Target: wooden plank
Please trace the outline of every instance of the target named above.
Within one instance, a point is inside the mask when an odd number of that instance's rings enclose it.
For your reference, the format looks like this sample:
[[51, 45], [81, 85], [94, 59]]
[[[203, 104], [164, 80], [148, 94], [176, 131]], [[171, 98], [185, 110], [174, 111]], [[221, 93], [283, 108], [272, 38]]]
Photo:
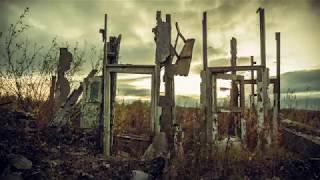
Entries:
[[219, 73], [230, 72], [234, 70], [237, 71], [252, 71], [250, 70], [258, 71], [264, 68], [263, 66], [259, 65], [255, 66], [241, 66], [229, 67], [225, 66], [217, 67], [208, 67], [208, 70], [212, 72], [213, 73]]
[[[257, 84], [257, 80], [255, 79], [253, 80], [249, 79], [245, 79], [244, 82], [244, 84]], [[277, 82], [277, 79], [273, 78], [270, 78], [272, 79], [268, 79], [270, 80], [270, 84], [274, 84], [274, 86]]]
[[141, 65], [123, 64], [107, 64], [106, 67], [107, 67], [107, 71], [108, 73], [112, 72], [117, 73], [122, 73], [139, 74], [153, 74], [155, 71], [155, 65]]
[[224, 74], [220, 73], [215, 75], [217, 79], [230, 80], [238, 80], [238, 79], [237, 75], [233, 74]]

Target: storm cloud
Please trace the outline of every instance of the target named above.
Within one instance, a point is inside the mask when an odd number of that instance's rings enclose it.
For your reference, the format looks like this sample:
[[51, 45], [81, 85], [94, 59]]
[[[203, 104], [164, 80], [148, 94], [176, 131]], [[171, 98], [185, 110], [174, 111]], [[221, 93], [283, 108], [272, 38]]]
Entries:
[[[260, 7], [265, 8], [266, 20], [267, 66], [271, 68], [270, 74], [275, 76], [275, 32], [281, 32], [281, 64], [282, 73], [320, 68], [320, 53], [318, 45], [320, 41], [320, 4], [318, 0], [270, 0], [266, 1], [260, 0], [181, 0], [177, 1], [165, 0], [109, 0], [105, 1], [99, 0], [50, 0], [1, 0], [0, 5], [0, 31], [5, 32], [9, 25], [15, 22], [25, 7], [30, 7], [30, 12], [27, 18], [27, 22], [31, 27], [25, 35], [26, 38], [44, 45], [50, 42], [55, 36], [60, 41], [76, 42], [93, 44], [102, 50], [102, 39], [99, 30], [104, 24], [104, 14], [108, 13], [108, 35], [115, 35], [122, 34], [122, 39], [120, 51], [120, 63], [131, 64], [154, 64], [155, 46], [152, 30], [156, 23], [155, 16], [157, 10], [161, 10], [163, 14], [168, 13], [172, 14], [172, 22], [179, 22], [180, 28], [185, 37], [196, 39], [190, 75], [198, 76], [202, 66], [202, 34], [201, 23], [203, 10], [208, 12], [208, 57], [210, 66], [228, 65], [230, 57], [230, 39], [233, 37], [237, 38], [238, 46], [238, 64], [247, 64], [249, 56], [254, 56], [256, 61], [260, 63], [259, 30], [259, 20], [256, 10]], [[144, 92], [134, 87], [126, 86], [127, 89], [132, 88], [134, 92], [144, 96]], [[177, 32], [173, 27], [173, 40]], [[129, 93], [129, 89], [122, 92]], [[288, 86], [295, 84], [290, 82]], [[86, 71], [91, 70], [84, 67]]]

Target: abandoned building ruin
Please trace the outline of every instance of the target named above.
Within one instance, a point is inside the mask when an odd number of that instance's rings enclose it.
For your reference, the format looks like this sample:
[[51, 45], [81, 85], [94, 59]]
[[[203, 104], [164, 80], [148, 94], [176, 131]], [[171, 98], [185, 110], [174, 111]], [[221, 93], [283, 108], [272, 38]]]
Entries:
[[[76, 103], [82, 93], [80, 126], [82, 128], [91, 128], [98, 127], [100, 131], [100, 143], [106, 157], [112, 156], [115, 146], [115, 138], [121, 138], [127, 141], [148, 141], [150, 145], [146, 150], [144, 156], [152, 151], [157, 155], [168, 152], [175, 156], [181, 151], [183, 134], [176, 120], [176, 115], [174, 83], [174, 76], [188, 76], [190, 67], [195, 39], [186, 39], [182, 34], [177, 23], [175, 23], [177, 35], [172, 45], [172, 32], [171, 14], [166, 14], [164, 20], [159, 10], [156, 14], [156, 26], [152, 29], [156, 45], [154, 65], [119, 64], [119, 58], [121, 37], [108, 36], [108, 18], [105, 14], [104, 29], [100, 29], [104, 46], [104, 52], [102, 76], [95, 76], [96, 70], [91, 71], [78, 88], [71, 93], [68, 98], [64, 95], [71, 90], [66, 81], [63, 73], [71, 67], [59, 65], [58, 72], [58, 79], [55, 85], [58, 94], [56, 102], [66, 102], [58, 104], [56, 115], [49, 125], [57, 125], [66, 124], [71, 107]], [[260, 50], [261, 64], [257, 66], [253, 56], [250, 57], [251, 65], [242, 66], [237, 65], [237, 39], [232, 37], [230, 41], [230, 51], [231, 55], [230, 66], [214, 67], [208, 67], [207, 42], [207, 12], [203, 13], [202, 27], [203, 41], [203, 68], [201, 72], [200, 97], [201, 120], [199, 133], [202, 158], [208, 158], [216, 144], [225, 139], [219, 137], [219, 124], [218, 115], [223, 112], [230, 115], [229, 121], [228, 138], [233, 137], [245, 147], [247, 142], [247, 122], [245, 118], [246, 106], [245, 85], [251, 85], [249, 100], [249, 109], [257, 113], [257, 148], [262, 149], [272, 144], [277, 145], [278, 129], [278, 115], [280, 108], [280, 32], [275, 33], [276, 45], [276, 78], [269, 77], [269, 69], [266, 65], [266, 57], [265, 22], [264, 9], [259, 8], [257, 12], [260, 19]], [[117, 85], [117, 73], [142, 74], [151, 75], [151, 93], [150, 126], [153, 139], [145, 140], [140, 137], [129, 136], [123, 137], [113, 135], [114, 120], [116, 115], [114, 110]], [[231, 81], [229, 109], [221, 109], [217, 103], [218, 79]], [[60, 48], [60, 64], [70, 64], [73, 55], [65, 48]], [[273, 103], [270, 102], [268, 91], [270, 85], [273, 85]], [[179, 39], [184, 43], [180, 52], [176, 52]], [[163, 80], [164, 86], [164, 95], [160, 95], [160, 84]], [[251, 72], [251, 77], [248, 79], [239, 72]], [[165, 73], [161, 78], [161, 69]], [[159, 144], [159, 140], [166, 143]]]
[[[229, 67], [208, 67], [207, 56], [207, 13], [203, 12], [203, 18], [202, 22], [203, 28], [203, 70], [201, 73], [201, 96], [200, 100], [201, 104], [202, 121], [201, 125], [202, 129], [200, 138], [204, 154], [207, 158], [215, 143], [218, 141], [218, 114], [222, 112], [217, 103], [217, 79], [231, 80], [230, 101], [230, 105], [228, 113], [231, 113], [231, 119], [230, 121], [233, 125], [232, 134], [236, 136], [245, 146], [246, 142], [246, 120], [244, 119], [245, 105], [245, 84], [251, 84], [250, 107], [252, 109], [256, 109], [258, 117], [257, 123], [258, 139], [258, 148], [262, 148], [266, 145], [272, 143], [277, 143], [278, 119], [278, 114], [280, 106], [280, 33], [276, 32], [277, 58], [277, 74], [276, 78], [269, 78], [269, 70], [266, 66], [265, 29], [265, 22], [264, 9], [259, 8], [257, 12], [260, 18], [260, 35], [261, 57], [261, 65], [254, 65], [253, 56], [251, 56], [251, 66], [237, 66], [237, 42], [236, 38], [232, 38], [230, 42], [231, 62]], [[274, 88], [274, 99], [273, 108], [271, 108], [270, 97], [269, 99], [268, 92], [269, 84], [273, 84]], [[244, 79], [244, 75], [237, 75], [241, 71], [247, 71], [251, 72], [251, 79]], [[273, 110], [273, 117], [271, 122], [268, 122], [268, 114], [270, 110]], [[257, 78], [254, 78], [254, 70], [257, 74]], [[254, 84], [257, 87], [255, 92]], [[231, 75], [227, 73], [231, 71]]]
[[[175, 142], [175, 140], [178, 132], [174, 130], [177, 125], [175, 118], [175, 104], [174, 81], [174, 75], [180, 75], [187, 76], [189, 72], [192, 55], [193, 46], [195, 41], [194, 39], [185, 39], [179, 29], [178, 23], [176, 23], [177, 35], [174, 46], [171, 43], [171, 15], [167, 14], [166, 13], [165, 20], [162, 19], [160, 10], [156, 15], [156, 19], [157, 23], [156, 27], [152, 30], [155, 35], [156, 50], [155, 61], [155, 65], [144, 65], [122, 64], [118, 64], [118, 57], [120, 44], [120, 40], [112, 41], [112, 37], [110, 38], [110, 42], [107, 42], [107, 15], [105, 15], [105, 28], [99, 31], [103, 34], [104, 49], [105, 55], [103, 66], [103, 118], [103, 122], [98, 124], [103, 124], [103, 144], [104, 154], [108, 157], [110, 156], [114, 137], [112, 133], [112, 129], [114, 116], [113, 112], [116, 93], [116, 73], [147, 74], [151, 74], [151, 110], [150, 125], [153, 136], [164, 133], [170, 150], [179, 142]], [[164, 75], [163, 79], [165, 86], [165, 92], [163, 96], [160, 95], [160, 84], [161, 80], [160, 73], [161, 69], [164, 69]], [[182, 39], [184, 45], [180, 53], [177, 52], [176, 47], [179, 39]], [[174, 58], [176, 58], [176, 62], [174, 63]]]

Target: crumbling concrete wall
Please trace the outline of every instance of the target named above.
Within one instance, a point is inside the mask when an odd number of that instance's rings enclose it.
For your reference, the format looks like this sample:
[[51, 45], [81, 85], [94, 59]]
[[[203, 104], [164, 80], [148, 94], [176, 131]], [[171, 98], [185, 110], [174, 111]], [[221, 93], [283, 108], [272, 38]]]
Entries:
[[102, 97], [101, 89], [102, 83], [102, 77], [100, 76], [94, 76], [96, 77], [89, 78], [86, 83], [83, 84], [84, 88], [84, 91], [82, 96], [81, 105], [81, 113], [80, 128], [93, 128], [98, 127], [99, 119], [99, 113], [101, 109]]

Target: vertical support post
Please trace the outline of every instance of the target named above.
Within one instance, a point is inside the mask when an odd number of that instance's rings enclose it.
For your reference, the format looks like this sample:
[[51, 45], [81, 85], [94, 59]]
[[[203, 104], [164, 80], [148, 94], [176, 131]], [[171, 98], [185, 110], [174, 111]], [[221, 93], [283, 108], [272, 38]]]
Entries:
[[[253, 67], [255, 63], [254, 60], [254, 56], [252, 56], [250, 57], [251, 61], [251, 67]], [[251, 84], [251, 94], [253, 97], [255, 92], [254, 91], [254, 84]], [[254, 78], [254, 70], [251, 70], [251, 79], [253, 82]]]
[[273, 144], [276, 145], [278, 144], [278, 131], [279, 115], [278, 117], [280, 110], [280, 94], [281, 96], [280, 87], [280, 32], [276, 32], [275, 34], [276, 44], [276, 78], [277, 76], [276, 84], [274, 84], [274, 105], [273, 114], [273, 118], [272, 125], [273, 123], [272, 136], [273, 134], [272, 138]]
[[203, 70], [206, 70], [208, 66], [207, 63], [208, 65], [207, 54], [207, 12], [203, 12], [202, 28], [203, 42]]
[[[245, 77], [241, 76], [240, 81], [240, 101], [241, 113], [244, 114], [245, 112], [245, 89], [244, 78]], [[246, 126], [246, 121], [243, 117], [243, 114], [240, 118], [240, 134], [241, 140], [246, 147], [247, 142], [246, 139], [247, 135], [246, 130], [247, 124]]]
[[156, 65], [155, 70], [155, 71], [152, 75], [151, 93], [151, 113], [151, 120], [150, 122], [151, 132], [153, 132], [155, 136], [157, 134], [160, 132], [160, 126], [158, 116], [158, 107], [157, 109], [158, 103], [159, 91], [158, 84], [160, 79], [161, 78], [157, 76], [158, 72], [157, 71], [158, 67]]
[[277, 97], [278, 112], [280, 112], [280, 104], [281, 106], [280, 102], [281, 94], [280, 90], [281, 86], [281, 82], [280, 75], [281, 71], [280, 66], [281, 62], [280, 45], [280, 32], [276, 32], [276, 57], [277, 61], [276, 59], [277, 67], [277, 75], [276, 73], [277, 79], [277, 94], [278, 92]]
[[[211, 82], [209, 85], [210, 90], [210, 94], [208, 94], [212, 97], [211, 99], [208, 103], [212, 104], [209, 115], [210, 115], [209, 120], [209, 124], [210, 124], [209, 128], [211, 128], [209, 134], [210, 140], [209, 138], [210, 150], [211, 150], [212, 150], [212, 146], [214, 142], [217, 138], [218, 132], [218, 122], [217, 117], [218, 119], [217, 110], [217, 79], [216, 74], [212, 74], [208, 72], [208, 76], [211, 78]], [[213, 88], [213, 92], [212, 90]], [[209, 89], [208, 90], [209, 92]]]
[[243, 114], [245, 110], [245, 90], [244, 77], [241, 77], [240, 82], [239, 80], [240, 84], [240, 106]]
[[207, 158], [210, 157], [212, 148], [212, 146], [214, 138], [213, 134], [214, 135], [213, 131], [215, 130], [213, 126], [213, 111], [215, 111], [216, 107], [214, 102], [215, 98], [214, 95], [216, 91], [216, 78], [211, 72], [207, 71], [205, 71], [206, 79], [206, 123], [205, 125], [206, 129], [206, 150], [207, 154], [206, 156]]
[[[156, 49], [155, 57], [155, 61], [156, 67], [154, 76], [155, 80], [155, 106], [157, 106], [157, 111], [156, 109], [155, 115], [156, 117], [154, 127], [155, 125], [155, 133], [159, 133], [161, 129], [160, 124], [160, 119], [162, 108], [159, 103], [160, 101], [160, 82], [161, 66], [159, 56], [157, 55], [158, 53], [158, 49]], [[156, 17], [157, 25], [156, 27], [160, 26], [161, 22], [162, 22], [161, 17], [161, 11], [157, 11], [156, 13]], [[157, 32], [156, 28], [154, 29], [155, 35], [157, 38]], [[158, 45], [157, 41], [156, 40], [156, 45]]]
[[[114, 111], [116, 94], [117, 84], [117, 74], [115, 73], [110, 73], [110, 82], [106, 82], [109, 83], [110, 83], [110, 143], [112, 146], [113, 142], [113, 133], [114, 115]], [[118, 60], [120, 48], [121, 36], [120, 34], [118, 37], [110, 37], [109, 42], [107, 42], [107, 52], [108, 50], [107, 57], [107, 64], [118, 64]], [[111, 146], [110, 149], [112, 148]]]
[[[236, 71], [235, 67], [237, 66], [237, 61], [236, 63], [237, 57], [237, 42], [236, 38], [232, 37], [231, 41], [230, 39], [230, 44], [231, 62], [232, 72], [231, 70], [232, 75], [236, 75]], [[231, 96], [230, 101], [231, 99], [230, 105], [230, 109], [234, 109], [233, 108], [238, 106], [238, 89], [236, 84], [234, 80], [232, 80], [231, 89]]]
[[206, 127], [207, 121], [208, 105], [210, 104], [207, 104], [208, 97], [207, 92], [207, 75], [205, 70], [202, 70], [200, 74], [201, 76], [200, 91], [201, 89], [200, 97], [200, 101], [201, 119], [199, 132], [200, 140], [200, 160], [204, 160], [206, 157], [206, 153], [205, 155], [206, 150], [206, 146], [207, 140], [206, 142], [207, 132]]
[[265, 30], [265, 17], [264, 10], [263, 8], [259, 8], [257, 11], [258, 14], [259, 12], [260, 26], [260, 49], [261, 47], [260, 51], [261, 55], [260, 53], [261, 59], [261, 65], [265, 67], [266, 65], [266, 44], [265, 37], [266, 39]]
[[[240, 126], [239, 121], [240, 121], [238, 112], [233, 112], [233, 108], [234, 109], [239, 106], [238, 99], [239, 101], [239, 94], [238, 85], [237, 85], [235, 80], [231, 80], [230, 102], [231, 115], [229, 119], [228, 135], [237, 135], [237, 133], [240, 128]], [[230, 48], [231, 60], [230, 58], [232, 70], [231, 73], [234, 76], [236, 76], [236, 69], [235, 69], [237, 65], [237, 42], [236, 38], [232, 37], [232, 38], [230, 41]]]
[[[254, 103], [255, 97], [254, 99], [255, 92], [254, 87], [254, 83], [252, 83], [251, 86], [251, 91], [250, 104], [252, 109], [254, 107]], [[254, 56], [252, 56], [250, 57], [251, 63], [251, 67], [253, 67], [255, 63], [254, 60]], [[254, 70], [251, 70], [251, 80], [254, 81]]]
[[107, 14], [105, 14], [105, 19], [103, 35], [104, 49], [103, 68], [103, 94], [102, 92], [103, 98], [103, 107], [102, 109], [103, 113], [103, 117], [101, 123], [100, 121], [100, 126], [103, 133], [103, 151], [104, 155], [108, 158], [110, 157], [110, 148], [111, 143], [110, 142], [110, 116], [109, 107], [107, 107], [107, 103], [109, 102], [110, 94], [109, 96], [110, 90], [110, 83], [109, 85], [110, 79], [110, 75], [107, 74], [107, 66], [106, 68], [107, 60], [108, 49], [107, 46]]

